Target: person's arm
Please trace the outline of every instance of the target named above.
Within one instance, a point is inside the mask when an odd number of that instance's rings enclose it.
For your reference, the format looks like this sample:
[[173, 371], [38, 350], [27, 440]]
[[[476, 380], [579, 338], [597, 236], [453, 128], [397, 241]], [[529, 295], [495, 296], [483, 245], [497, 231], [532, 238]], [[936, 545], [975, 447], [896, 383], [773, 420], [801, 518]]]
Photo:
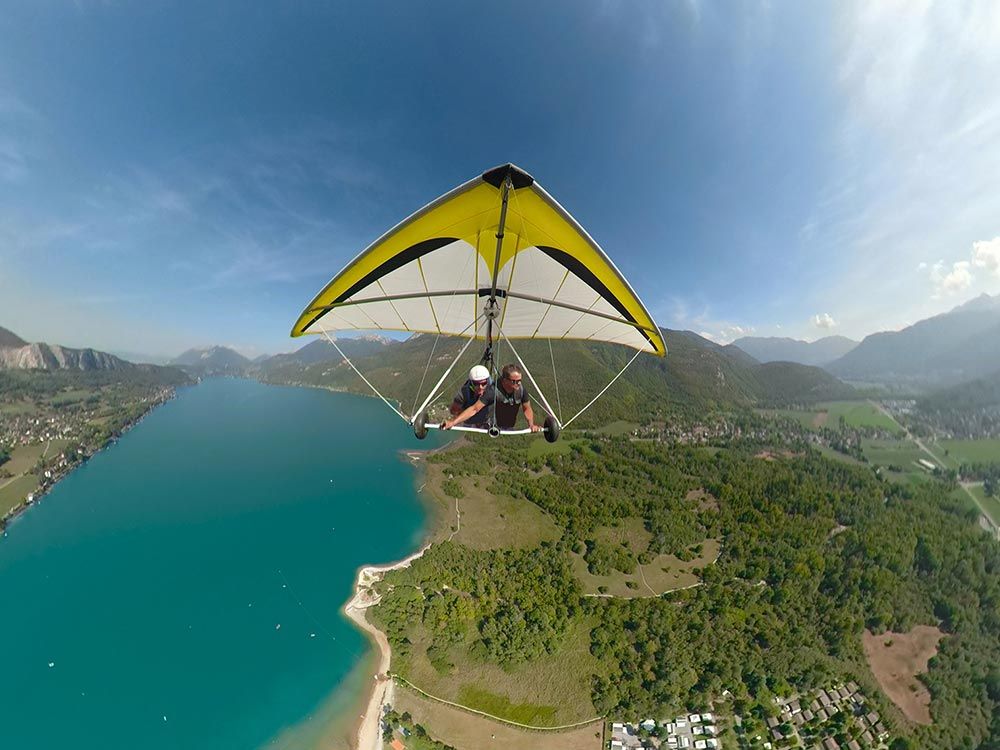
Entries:
[[532, 432], [539, 432], [542, 428], [534, 423], [533, 412], [530, 401], [524, 401], [522, 404], [522, 408], [528, 425]]
[[487, 405], [482, 400], [478, 400], [452, 419], [446, 421], [441, 425], [441, 429], [447, 430], [459, 423], [463, 422], [479, 412], [479, 411]]

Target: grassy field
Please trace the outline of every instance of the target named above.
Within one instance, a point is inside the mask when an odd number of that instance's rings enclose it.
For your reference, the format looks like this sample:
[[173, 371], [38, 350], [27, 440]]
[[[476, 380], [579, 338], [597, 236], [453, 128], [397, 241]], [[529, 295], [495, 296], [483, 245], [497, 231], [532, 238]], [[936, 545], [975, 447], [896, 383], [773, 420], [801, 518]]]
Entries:
[[851, 456], [849, 456], [825, 445], [818, 445], [817, 448], [822, 455], [827, 458], [855, 465], [863, 465], [863, 462], [860, 461]]
[[20, 401], [8, 403], [0, 403], [0, 416], [8, 416], [10, 417], [28, 415], [33, 415], [39, 413], [37, 408], [31, 401]]
[[787, 409], [769, 410], [761, 410], [761, 414], [787, 418], [797, 421], [805, 428], [815, 430], [825, 427], [837, 430], [842, 416], [847, 427], [873, 427], [898, 433], [902, 433], [900, 426], [893, 420], [867, 401], [838, 401], [818, 404], [809, 410], [791, 410]]
[[537, 547], [542, 541], [557, 541], [561, 533], [559, 527], [545, 512], [527, 500], [493, 495], [483, 485], [489, 481], [485, 478], [459, 478], [455, 480], [462, 488], [465, 496], [459, 499], [460, 527], [455, 522], [456, 499], [445, 495], [441, 485], [446, 479], [444, 467], [438, 464], [425, 464], [425, 492], [429, 492], [434, 499], [436, 510], [447, 524], [435, 536], [436, 540], [450, 538], [454, 541], [476, 549], [527, 548]]
[[[408, 711], [416, 722], [424, 726], [432, 737], [461, 750], [480, 750], [484, 748], [515, 748], [519, 750], [601, 750], [601, 722], [571, 730], [554, 732], [542, 732], [523, 730], [451, 707], [426, 698], [402, 685], [396, 685], [393, 709], [401, 712]], [[408, 750], [412, 745], [408, 739], [406, 743]]]
[[982, 439], [980, 440], [943, 440], [937, 443], [935, 452], [943, 456], [946, 450], [949, 456], [958, 463], [969, 462], [995, 462], [1000, 463], [1000, 439]]
[[923, 472], [917, 463], [919, 459], [930, 460], [929, 456], [910, 440], [876, 440], [864, 439], [862, 443], [862, 449], [865, 456], [872, 465], [885, 467], [896, 466], [902, 469], [902, 473]]
[[819, 412], [783, 409], [762, 409], [758, 410], [762, 415], [777, 418], [786, 418], [797, 422], [803, 427], [807, 429], [816, 429], [821, 426]]
[[842, 401], [819, 405], [818, 411], [827, 411], [827, 425], [836, 428], [839, 423], [840, 417], [844, 417], [846, 424], [850, 427], [874, 427], [891, 431], [902, 432], [900, 426], [892, 419], [884, 414], [871, 404], [867, 402], [852, 402]]
[[991, 498], [986, 496], [982, 484], [969, 487], [971, 493], [975, 496], [980, 505], [995, 523], [1000, 525], [1000, 498], [995, 496]]
[[[647, 565], [637, 565], [635, 572], [628, 574], [615, 570], [609, 575], [604, 576], [591, 574], [582, 555], [571, 552], [571, 565], [586, 594], [602, 593], [625, 598], [658, 596], [669, 591], [687, 587], [698, 583], [700, 579], [694, 570], [712, 563], [718, 556], [720, 545], [717, 540], [707, 539], [702, 544], [702, 552], [691, 561], [683, 561], [672, 555], [658, 555]], [[600, 541], [612, 544], [627, 544], [635, 556], [647, 549], [650, 535], [639, 518], [627, 518], [617, 527], [601, 527], [594, 535]]]
[[571, 440], [564, 436], [554, 443], [550, 443], [542, 438], [533, 439], [528, 445], [526, 452], [528, 457], [531, 458], [553, 454], [566, 454], [570, 452], [572, 446], [582, 447], [586, 452], [591, 453], [589, 440], [583, 439]]
[[637, 423], [618, 420], [610, 423], [597, 430], [598, 433], [613, 436], [620, 436], [630, 434], [641, 426]]
[[25, 446], [16, 446], [12, 452], [10, 460], [4, 464], [4, 469], [14, 475], [19, 475], [31, 470], [42, 456], [46, 448], [45, 443]]
[[0, 479], [0, 516], [4, 515], [10, 510], [23, 502], [28, 493], [32, 492], [38, 487], [39, 481], [38, 477], [28, 474], [9, 479]]
[[590, 676], [598, 671], [600, 665], [590, 652], [590, 631], [596, 623], [582, 619], [568, 634], [556, 652], [509, 670], [479, 660], [462, 644], [454, 646], [448, 651], [448, 659], [454, 666], [447, 675], [439, 673], [426, 657], [426, 649], [430, 642], [430, 635], [419, 626], [412, 628], [409, 637], [413, 644], [406, 668], [401, 670], [402, 675], [422, 690], [432, 695], [510, 720], [538, 726], [567, 724], [588, 719], [598, 715], [591, 702]]

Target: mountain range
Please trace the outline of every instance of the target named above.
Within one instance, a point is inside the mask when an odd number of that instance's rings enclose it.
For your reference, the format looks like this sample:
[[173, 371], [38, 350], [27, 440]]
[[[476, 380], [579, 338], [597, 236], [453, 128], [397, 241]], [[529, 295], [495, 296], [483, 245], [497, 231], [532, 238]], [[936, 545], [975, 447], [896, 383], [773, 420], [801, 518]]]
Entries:
[[868, 335], [857, 347], [824, 367], [838, 377], [849, 381], [886, 383], [927, 389], [957, 384], [1000, 371], [1000, 298], [984, 294], [946, 313], [929, 318], [896, 332], [885, 332]]
[[137, 367], [131, 363], [109, 354], [88, 348], [78, 349], [42, 343], [28, 343], [12, 332], [4, 328], [0, 328], [0, 369], [77, 370], [87, 371], [100, 370], [127, 370]]
[[[887, 383], [920, 393], [1000, 373], [1000, 298], [983, 295], [948, 312], [917, 323], [900, 331], [871, 334], [859, 344], [836, 335], [810, 343], [788, 339], [746, 337], [730, 345], [719, 345], [692, 332], [663, 329], [669, 352], [667, 358], [639, 357], [595, 411], [610, 419], [643, 413], [650, 418], [678, 412], [697, 414], [719, 408], [805, 404], [858, 396], [845, 382]], [[270, 382], [299, 383], [362, 391], [367, 389], [330, 342], [317, 338], [294, 352], [256, 358], [252, 361], [227, 346], [190, 349], [169, 362], [194, 376], [249, 375]], [[391, 397], [414, 406], [418, 390], [429, 388], [461, 346], [457, 339], [416, 334], [402, 343], [378, 336], [337, 339], [342, 350], [374, 384]], [[572, 406], [579, 396], [597, 393], [625, 364], [632, 351], [611, 345], [569, 340], [554, 342], [522, 341], [515, 344], [544, 391]], [[0, 368], [36, 369], [123, 370], [142, 366], [103, 352], [28, 342], [0, 327]], [[474, 345], [451, 374], [460, 384], [463, 372], [479, 359]], [[514, 358], [501, 345], [497, 361]]]
[[[690, 331], [663, 330], [669, 353], [665, 358], [641, 356], [615, 384], [613, 389], [587, 412], [585, 424], [595, 425], [618, 419], [630, 421], [664, 419], [682, 414], [696, 418], [715, 411], [744, 407], [807, 403], [856, 396], [855, 391], [821, 369], [792, 363], [761, 364], [736, 347], [718, 345]], [[619, 372], [633, 355], [633, 350], [608, 344], [569, 340], [552, 342], [551, 352], [547, 341], [517, 341], [516, 349], [554, 408], [564, 421], [581, 408]], [[414, 411], [455, 356], [463, 341], [452, 338], [418, 334], [403, 342], [385, 344], [370, 353], [344, 351], [367, 379], [387, 397], [397, 400], [406, 414]], [[267, 382], [308, 384], [367, 393], [367, 388], [354, 371], [338, 359], [310, 363], [286, 360], [273, 367], [273, 359], [259, 368], [257, 375]], [[480, 346], [472, 346], [460, 360], [440, 391], [445, 399], [462, 384], [471, 365], [479, 363]], [[503, 341], [495, 350], [498, 365], [516, 359]]]
[[733, 344], [762, 363], [775, 362], [794, 362], [806, 365], [823, 366], [837, 360], [858, 346], [858, 342], [843, 336], [828, 336], [812, 342], [780, 337], [745, 337], [735, 340]]
[[169, 361], [169, 365], [178, 366], [192, 374], [199, 375], [229, 375], [242, 374], [251, 363], [249, 359], [230, 348], [222, 346], [212, 346], [200, 348], [193, 348], [186, 351]]

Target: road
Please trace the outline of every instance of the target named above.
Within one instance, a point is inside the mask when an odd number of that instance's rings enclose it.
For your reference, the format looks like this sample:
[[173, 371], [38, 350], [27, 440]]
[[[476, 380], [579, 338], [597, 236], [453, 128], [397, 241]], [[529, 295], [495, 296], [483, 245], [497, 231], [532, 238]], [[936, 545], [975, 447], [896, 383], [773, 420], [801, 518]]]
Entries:
[[[898, 422], [889, 411], [884, 408], [880, 403], [870, 400], [870, 404], [891, 420], [904, 432], [907, 438], [915, 444], [934, 461], [936, 465], [943, 467], [947, 465], [932, 451], [917, 437], [911, 434], [909, 430]], [[970, 489], [979, 483], [960, 483], [960, 486], [980, 511], [985, 528], [1000, 540], [1000, 526], [994, 521], [975, 495]]]

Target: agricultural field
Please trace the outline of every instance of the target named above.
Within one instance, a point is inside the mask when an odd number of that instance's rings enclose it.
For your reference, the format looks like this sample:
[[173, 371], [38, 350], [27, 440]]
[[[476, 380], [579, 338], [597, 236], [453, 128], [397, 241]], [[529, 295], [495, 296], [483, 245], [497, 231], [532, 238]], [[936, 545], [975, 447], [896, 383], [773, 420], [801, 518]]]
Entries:
[[34, 492], [39, 484], [39, 478], [31, 473], [12, 478], [0, 479], [0, 517], [3, 517], [6, 513], [22, 504], [29, 493]]
[[809, 410], [773, 409], [760, 411], [765, 415], [788, 418], [796, 421], [807, 429], [816, 430], [825, 428], [838, 429], [842, 416], [846, 426], [854, 428], [871, 427], [901, 434], [902, 430], [896, 422], [867, 401], [838, 401], [818, 404]]
[[987, 497], [982, 484], [978, 484], [969, 487], [970, 492], [974, 495], [980, 506], [990, 517], [996, 524], [1000, 525], [1000, 497]]
[[910, 440], [878, 440], [864, 439], [862, 443], [863, 454], [873, 466], [890, 467], [897, 467], [901, 473], [919, 472], [926, 473], [917, 462], [921, 459], [931, 460], [929, 456]]
[[942, 440], [936, 444], [935, 453], [943, 456], [947, 450], [947, 456], [957, 463], [992, 462], [1000, 463], [1000, 439], [979, 439], [977, 440]]

